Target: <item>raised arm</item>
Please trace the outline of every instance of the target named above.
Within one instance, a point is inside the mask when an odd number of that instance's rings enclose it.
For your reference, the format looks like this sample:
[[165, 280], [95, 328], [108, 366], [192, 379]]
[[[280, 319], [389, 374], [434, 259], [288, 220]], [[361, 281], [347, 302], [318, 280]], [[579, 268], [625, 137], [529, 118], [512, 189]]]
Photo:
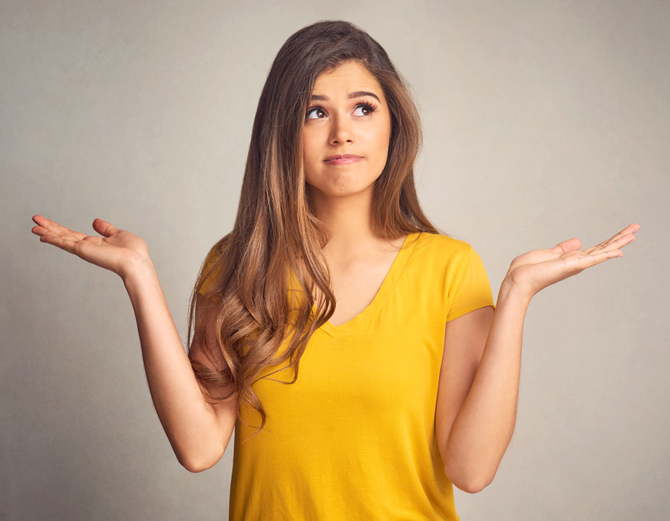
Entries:
[[[193, 472], [204, 470], [214, 465], [224, 453], [233, 431], [236, 419], [237, 404], [235, 398], [214, 406], [206, 401], [183, 347], [145, 243], [141, 238], [126, 231], [117, 229], [109, 223], [100, 219], [93, 221], [93, 228], [102, 236], [90, 236], [70, 230], [39, 215], [32, 218], [37, 225], [32, 230], [43, 242], [54, 245], [87, 261], [118, 274], [123, 280], [135, 313], [148, 383], [155, 408], [177, 458], [184, 467]], [[196, 307], [201, 316], [196, 316], [196, 322], [206, 323], [208, 319], [201, 314], [213, 311], [211, 307], [202, 303]], [[199, 345], [204, 339], [202, 330], [196, 334], [192, 348], [195, 359], [200, 357]], [[210, 331], [204, 334], [214, 335]]]
[[640, 226], [632, 224], [619, 233], [595, 247], [580, 250], [582, 244], [576, 239], [565, 241], [550, 249], [531, 251], [514, 259], [500, 289], [495, 314], [491, 308], [480, 309], [447, 323], [444, 354], [437, 401], [436, 426], [439, 447], [445, 466], [445, 473], [456, 486], [467, 492], [476, 492], [487, 486], [493, 479], [506, 449], [511, 439], [515, 424], [519, 382], [523, 323], [528, 306], [533, 295], [550, 285], [577, 274], [585, 269], [622, 255], [620, 249], [632, 241]]

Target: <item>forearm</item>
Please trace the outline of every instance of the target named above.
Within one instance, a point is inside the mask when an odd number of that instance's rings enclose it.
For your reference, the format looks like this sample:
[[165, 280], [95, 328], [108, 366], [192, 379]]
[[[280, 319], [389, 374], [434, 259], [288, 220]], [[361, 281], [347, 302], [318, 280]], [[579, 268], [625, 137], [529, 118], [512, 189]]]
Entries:
[[488, 337], [472, 386], [454, 423], [442, 453], [445, 461], [445, 472], [460, 488], [472, 492], [480, 490], [491, 482], [512, 436], [515, 425], [520, 371], [523, 323], [529, 300], [510, 291], [507, 285], [503, 283]]
[[[460, 386], [450, 387], [447, 380], [442, 402], [448, 404], [439, 410], [436, 424], [440, 450], [445, 463], [445, 472], [459, 488], [473, 492], [481, 489], [492, 480], [511, 438], [515, 424], [519, 381], [523, 322], [531, 297], [548, 286], [575, 275], [588, 268], [622, 255], [621, 248], [632, 242], [639, 225], [631, 224], [613, 237], [593, 247], [580, 250], [582, 244], [577, 238], [564, 241], [549, 249], [530, 251], [514, 259], [500, 289], [497, 309], [486, 341], [479, 343], [483, 350], [470, 349], [470, 358], [466, 349], [460, 353], [467, 362], [453, 367], [447, 364], [445, 373], [456, 379], [462, 373]], [[471, 370], [473, 366], [473, 352], [479, 359], [476, 371]], [[445, 353], [449, 342], [449, 327], [445, 339]], [[461, 338], [470, 336], [461, 331]]]
[[224, 434], [221, 421], [212, 405], [207, 402], [201, 390], [181, 341], [151, 261], [140, 263], [123, 279], [134, 309], [149, 388], [159, 418], [180, 463], [190, 470], [201, 470], [214, 464], [222, 456], [232, 431]]

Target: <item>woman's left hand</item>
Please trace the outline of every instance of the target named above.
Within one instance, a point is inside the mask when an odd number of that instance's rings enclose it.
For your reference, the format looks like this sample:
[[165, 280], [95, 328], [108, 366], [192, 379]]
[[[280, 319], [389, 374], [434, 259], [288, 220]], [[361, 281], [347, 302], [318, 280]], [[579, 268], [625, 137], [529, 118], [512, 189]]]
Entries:
[[534, 250], [521, 255], [513, 260], [501, 288], [501, 293], [512, 292], [528, 300], [539, 291], [550, 285], [577, 274], [585, 269], [596, 265], [613, 258], [622, 256], [621, 248], [635, 240], [634, 234], [639, 230], [640, 226], [636, 224], [631, 224], [609, 239], [596, 246], [580, 250], [581, 242], [576, 238], [565, 241], [550, 249]]

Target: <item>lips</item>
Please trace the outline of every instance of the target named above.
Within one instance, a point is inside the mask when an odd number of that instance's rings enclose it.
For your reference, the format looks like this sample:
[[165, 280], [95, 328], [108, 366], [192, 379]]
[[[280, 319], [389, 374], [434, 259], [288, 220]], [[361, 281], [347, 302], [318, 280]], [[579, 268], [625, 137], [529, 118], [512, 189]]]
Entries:
[[361, 156], [347, 154], [344, 155], [335, 155], [327, 157], [323, 162], [329, 165], [345, 165], [357, 163], [363, 159]]

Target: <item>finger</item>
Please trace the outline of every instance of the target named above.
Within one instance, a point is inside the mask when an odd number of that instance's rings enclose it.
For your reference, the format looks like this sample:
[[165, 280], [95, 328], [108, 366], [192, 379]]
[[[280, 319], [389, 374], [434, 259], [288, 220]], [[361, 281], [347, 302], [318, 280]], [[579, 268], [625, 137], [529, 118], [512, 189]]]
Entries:
[[36, 234], [41, 236], [49, 232], [50, 229], [54, 229], [58, 224], [45, 218], [40, 215], [36, 215], [31, 218], [37, 226], [34, 226], [31, 231]]
[[623, 256], [623, 252], [618, 249], [612, 249], [614, 250], [601, 251], [597, 253], [589, 254], [579, 259], [584, 268], [585, 269], [596, 265], [606, 261], [614, 258], [618, 258]]
[[31, 232], [41, 237], [42, 236], [47, 233], [47, 230], [44, 228], [40, 226], [34, 226], [31, 230]]
[[31, 219], [38, 225], [44, 228], [49, 229], [66, 229], [59, 224], [40, 215], [36, 215]]
[[32, 220], [38, 225], [46, 227], [46, 225], [53, 222], [38, 214], [32, 217]]
[[581, 243], [579, 239], [573, 238], [560, 243], [552, 249], [553, 252], [558, 254], [570, 252], [574, 251], [578, 251], [581, 247]]
[[55, 222], [36, 214], [33, 218], [33, 220], [38, 226], [33, 227], [31, 231], [37, 235], [42, 236], [47, 233], [56, 236], [62, 236], [64, 237], [69, 236], [75, 240], [81, 240], [87, 237], [87, 235], [79, 232], [77, 232], [62, 226]]
[[609, 251], [603, 251], [589, 255], [582, 252], [579, 255], [566, 257], [563, 260], [566, 266], [567, 270], [573, 274], [577, 273], [613, 258], [621, 257], [624, 254], [619, 250], [611, 250]]
[[627, 226], [624, 230], [622, 230], [621, 234], [631, 233], [635, 233], [640, 229], [640, 225], [636, 223], [631, 223], [631, 224]]
[[[610, 238], [591, 248], [589, 248], [590, 251], [594, 249], [601, 249], [605, 248], [609, 245], [625, 236], [634, 234], [641, 228], [637, 223], [632, 223]], [[627, 244], [631, 240], [628, 240]]]
[[628, 233], [628, 234], [621, 236], [618, 234], [610, 239], [594, 247], [588, 248], [584, 250], [584, 253], [591, 255], [592, 254], [604, 251], [609, 251], [619, 249], [636, 240], [634, 233]]
[[108, 237], [120, 231], [110, 223], [99, 218], [96, 218], [93, 222], [93, 227], [96, 232], [105, 237]]
[[53, 245], [62, 249], [70, 253], [75, 253], [75, 245], [78, 241], [75, 240], [70, 237], [53, 235], [48, 233], [41, 236], [39, 241], [49, 244]]

